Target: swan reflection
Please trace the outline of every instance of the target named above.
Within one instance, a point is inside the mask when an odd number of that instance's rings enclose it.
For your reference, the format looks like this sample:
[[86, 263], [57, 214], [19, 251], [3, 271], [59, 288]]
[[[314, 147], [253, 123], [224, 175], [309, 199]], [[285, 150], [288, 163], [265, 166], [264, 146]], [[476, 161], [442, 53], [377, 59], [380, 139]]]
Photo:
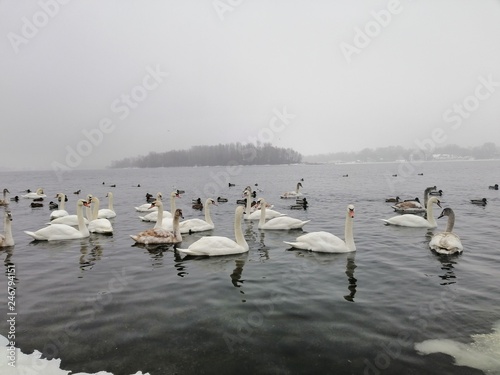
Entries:
[[455, 269], [454, 265], [458, 264], [457, 260], [461, 257], [461, 253], [449, 254], [440, 254], [433, 250], [429, 250], [428, 244], [433, 236], [433, 231], [428, 231], [426, 234], [426, 246], [428, 250], [432, 252], [432, 253], [439, 262], [440, 263], [440, 267], [444, 274], [438, 274], [438, 276], [441, 280], [440, 285], [448, 285], [455, 284], [457, 277], [455, 273]]
[[97, 261], [101, 260], [103, 252], [103, 249], [98, 240], [89, 242], [82, 242], [80, 249], [79, 266], [82, 271], [86, 271], [92, 269]]

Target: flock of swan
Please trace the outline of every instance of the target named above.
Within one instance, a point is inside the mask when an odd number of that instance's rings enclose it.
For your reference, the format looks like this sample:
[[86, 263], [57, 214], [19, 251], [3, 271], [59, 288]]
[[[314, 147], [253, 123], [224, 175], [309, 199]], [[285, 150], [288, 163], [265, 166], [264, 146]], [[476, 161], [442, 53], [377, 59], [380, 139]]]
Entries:
[[[242, 231], [242, 220], [258, 220], [258, 229], [263, 230], [286, 230], [301, 229], [311, 220], [301, 220], [276, 211], [264, 198], [259, 198], [255, 205], [251, 205], [251, 198], [256, 196], [249, 185], [243, 192], [245, 204], [236, 206], [234, 217], [234, 239], [211, 235], [204, 236], [186, 248], [177, 247], [183, 240], [182, 235], [213, 230], [215, 226], [210, 213], [211, 205], [217, 205], [216, 199], [208, 198], [202, 205], [205, 216], [204, 220], [196, 218], [185, 220], [181, 209], [176, 208], [176, 199], [180, 197], [178, 189], [170, 194], [170, 212], [163, 209], [163, 193], [158, 193], [152, 202], [134, 208], [145, 215], [139, 217], [142, 221], [155, 223], [154, 227], [129, 236], [137, 243], [148, 245], [157, 244], [176, 244], [175, 250], [188, 255], [218, 256], [243, 253], [250, 250]], [[52, 211], [46, 226], [36, 231], [23, 231], [35, 240], [40, 241], [66, 240], [89, 237], [90, 233], [113, 234], [113, 227], [109, 219], [116, 217], [113, 205], [113, 195], [111, 191], [107, 194], [108, 208], [101, 209], [99, 199], [91, 195], [76, 201], [76, 215], [70, 215], [65, 208], [66, 195], [60, 192], [56, 195], [59, 205], [57, 209]], [[387, 225], [418, 228], [436, 228], [437, 224], [433, 210], [435, 205], [441, 208], [439, 197], [444, 193], [434, 187], [425, 188], [423, 205], [418, 198], [402, 202], [399, 197], [386, 199], [386, 201], [395, 203], [392, 207], [398, 214], [388, 219], [381, 219]], [[318, 252], [335, 253], [351, 252], [356, 250], [353, 233], [354, 205], [349, 204], [346, 209], [344, 232], [344, 240], [326, 231], [311, 232], [300, 236], [293, 241], [282, 241], [293, 248]], [[438, 218], [448, 217], [446, 231], [434, 234], [429, 243], [429, 248], [441, 254], [454, 254], [463, 252], [463, 246], [459, 237], [453, 231], [455, 220], [455, 212], [450, 208], [444, 208]], [[0, 247], [15, 246], [12, 234], [12, 215], [10, 211], [4, 211], [4, 234], [0, 236]], [[286, 199], [292, 198], [301, 199], [302, 182], [298, 182], [295, 191], [283, 193], [279, 198]], [[22, 198], [33, 199], [47, 197], [41, 188], [34, 192], [29, 192]], [[4, 188], [4, 196], [1, 205], [8, 206], [6, 195], [9, 191]], [[227, 199], [217, 197], [218, 202], [227, 202]], [[192, 203], [200, 204], [199, 199]], [[488, 188], [498, 189], [496, 185]]]

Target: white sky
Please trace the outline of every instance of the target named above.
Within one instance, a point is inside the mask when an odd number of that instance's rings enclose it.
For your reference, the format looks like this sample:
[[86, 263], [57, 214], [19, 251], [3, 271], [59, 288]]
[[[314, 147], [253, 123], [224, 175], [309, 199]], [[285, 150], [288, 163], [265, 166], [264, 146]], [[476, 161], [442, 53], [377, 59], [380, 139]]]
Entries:
[[[0, 168], [50, 169], [54, 162], [73, 168], [99, 168], [126, 157], [189, 147], [193, 145], [251, 141], [257, 139], [283, 147], [291, 147], [305, 155], [396, 145], [410, 147], [431, 136], [436, 128], [443, 129], [434, 144], [455, 143], [465, 146], [476, 146], [492, 140], [500, 146], [500, 1], [496, 0], [355, 0], [70, 0], [0, 0], [0, 121], [1, 127]], [[94, 146], [88, 143], [82, 131], [90, 132], [107, 119], [111, 121]], [[363, 47], [357, 29], [371, 34], [370, 42]], [[151, 79], [150, 70], [163, 72], [158, 83]], [[132, 104], [125, 104], [121, 95], [135, 94]], [[286, 108], [286, 125], [275, 116]], [[348, 59], [341, 47], [354, 49]], [[79, 156], [68, 159], [70, 149]], [[455, 103], [466, 106], [459, 113]]]

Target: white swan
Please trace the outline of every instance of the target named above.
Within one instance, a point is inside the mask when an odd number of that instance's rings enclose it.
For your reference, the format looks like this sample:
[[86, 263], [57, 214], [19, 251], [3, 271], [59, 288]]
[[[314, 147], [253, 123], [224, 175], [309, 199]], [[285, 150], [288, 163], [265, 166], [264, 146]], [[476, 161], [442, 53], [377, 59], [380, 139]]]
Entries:
[[12, 235], [12, 230], [11, 226], [12, 216], [10, 212], [6, 211], [4, 214], [4, 233], [2, 236], [0, 233], [0, 247], [10, 247], [15, 245], [15, 242]]
[[55, 196], [57, 197], [60, 203], [59, 204], [59, 209], [51, 212], [50, 217], [51, 220], [70, 215], [69, 214], [65, 209], [65, 201], [66, 197], [64, 193], [59, 193]]
[[98, 214], [98, 218], [101, 219], [108, 219], [116, 217], [116, 213], [113, 206], [114, 200], [113, 194], [112, 192], [108, 192], [106, 196], [108, 199], [108, 208], [99, 209]]
[[3, 191], [3, 199], [0, 199], [0, 206], [6, 206], [10, 203], [9, 202], [7, 199], [7, 193], [10, 193], [8, 189], [6, 188], [4, 188]]
[[180, 252], [188, 255], [205, 256], [219, 256], [244, 253], [248, 251], [249, 247], [244, 237], [241, 226], [242, 218], [244, 210], [244, 206], [237, 206], [235, 211], [234, 228], [235, 241], [229, 238], [220, 236], [204, 236], [192, 244], [186, 249], [176, 249]]
[[426, 212], [427, 212], [427, 219], [421, 216], [412, 214], [406, 214], [395, 216], [387, 220], [381, 219], [383, 221], [387, 224], [401, 226], [409, 227], [432, 228], [436, 228], [437, 224], [435, 219], [433, 215], [433, 204], [436, 203], [440, 207], [441, 207], [439, 199], [433, 195], [428, 201]]
[[[72, 226], [63, 224], [55, 224], [51, 223], [51, 225], [41, 229], [35, 232], [25, 231], [25, 233], [30, 236], [35, 240], [62, 240], [84, 238], [89, 236], [89, 232], [87, 227], [84, 222], [83, 211], [83, 207], [89, 204], [85, 201], [81, 199], [77, 201], [78, 230]], [[67, 217], [59, 218], [61, 219], [67, 218]]]
[[[173, 231], [168, 231], [160, 227], [159, 228], [155, 228], [140, 232], [139, 234], [130, 236], [135, 242], [147, 245], [152, 244], [173, 244], [182, 242], [182, 237], [179, 230], [179, 221], [182, 217], [182, 210], [178, 209], [175, 212], [173, 220]], [[158, 207], [159, 215], [158, 220], [161, 226], [162, 218], [163, 205], [161, 201], [157, 200], [151, 204]]]
[[302, 186], [301, 182], [298, 182], [295, 191], [291, 191], [283, 193], [280, 197], [280, 198], [284, 199], [291, 198], [295, 198], [299, 196], [302, 196], [302, 194], [300, 191], [300, 189]]
[[[52, 225], [55, 224], [61, 224], [73, 226], [79, 226], [79, 221], [78, 214], [71, 214], [51, 220], [48, 224]], [[83, 217], [83, 207], [82, 210], [82, 218], [84, 222], [85, 225], [88, 225], [89, 221], [87, 218]], [[87, 216], [90, 218], [91, 217], [90, 210], [88, 204], [84, 206], [88, 208]]]
[[[208, 198], [205, 203], [205, 220], [195, 218], [182, 221], [179, 224], [179, 229], [181, 234], [185, 234], [197, 232], [201, 232], [210, 230], [214, 229], [214, 224], [211, 218], [210, 213], [210, 207], [216, 204], [214, 200], [210, 198]], [[163, 220], [162, 228], [168, 230], [172, 230], [172, 223], [169, 219], [167, 221]]]
[[455, 220], [455, 214], [451, 208], [445, 208], [437, 219], [448, 215], [448, 219], [447, 226], [445, 232], [438, 233], [434, 235], [429, 243], [430, 249], [434, 250], [438, 253], [443, 254], [450, 254], [461, 253], [463, 250], [463, 246], [459, 237], [459, 236], [453, 233], [453, 229]]
[[[173, 218], [172, 213], [175, 213], [176, 209], [175, 197], [176, 198], [180, 198], [180, 195], [176, 192], [178, 191], [173, 191], [170, 195], [170, 212], [168, 211], [163, 211], [163, 218]], [[156, 207], [156, 210], [149, 213], [144, 216], [139, 216], [139, 217], [142, 221], [151, 222], [157, 222], [158, 220], [158, 210]]]
[[260, 198], [259, 202], [261, 205], [260, 219], [258, 225], [258, 229], [280, 230], [300, 229], [306, 224], [311, 220], [304, 221], [294, 218], [286, 216], [282, 216], [271, 219], [266, 222], [266, 202], [264, 198]]
[[[251, 193], [247, 190], [245, 190], [244, 194], [246, 198], [246, 207], [244, 217], [244, 219], [249, 220], [260, 220], [261, 214], [261, 209], [253, 209], [251, 206], [251, 199], [250, 197]], [[268, 220], [277, 217], [286, 216], [286, 215], [274, 210], [270, 209], [266, 206], [265, 215], [265, 219]]]
[[108, 219], [104, 218], [98, 218], [100, 201], [97, 197], [91, 197], [91, 204], [93, 205], [92, 210], [92, 218], [88, 225], [88, 229], [90, 233], [111, 234], [113, 233], [113, 228], [111, 223]]
[[31, 192], [21, 196], [24, 198], [32, 199], [41, 198], [45, 198], [46, 196], [42, 188], [39, 188], [35, 191], [37, 192]]
[[283, 241], [294, 248], [318, 252], [337, 253], [343, 253], [355, 251], [356, 249], [353, 236], [353, 230], [354, 206], [351, 204], [347, 206], [347, 210], [345, 222], [345, 231], [344, 235], [345, 241], [334, 235], [328, 232], [323, 231], [307, 233], [307, 234], [297, 237], [295, 242], [291, 242]]
[[[147, 212], [156, 211], [157, 209], [157, 207], [155, 206], [151, 207], [151, 203], [146, 203], [134, 208], [136, 209], [134, 210], [141, 212]], [[156, 196], [156, 200], [162, 200], [162, 193], [160, 192], [158, 192]]]

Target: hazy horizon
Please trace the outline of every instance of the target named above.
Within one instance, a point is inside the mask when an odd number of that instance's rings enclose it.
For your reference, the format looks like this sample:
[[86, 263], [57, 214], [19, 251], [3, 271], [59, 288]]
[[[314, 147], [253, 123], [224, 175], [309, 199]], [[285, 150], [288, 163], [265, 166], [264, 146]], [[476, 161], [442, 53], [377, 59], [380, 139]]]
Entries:
[[278, 147], [291, 148], [305, 156], [392, 146], [429, 149], [449, 144], [472, 148], [498, 139], [500, 134], [500, 50], [497, 37], [500, 33], [500, 1], [489, 0], [473, 3], [463, 0], [444, 0], [438, 3], [427, 0], [352, 1], [256, 0], [251, 2], [220, 0], [186, 2], [116, 1], [40, 0], [36, 2], [7, 0], [0, 2], [1, 52], [0, 118], [2, 123], [2, 158], [0, 170], [106, 168], [114, 160], [194, 146], [232, 143], [269, 142]]

